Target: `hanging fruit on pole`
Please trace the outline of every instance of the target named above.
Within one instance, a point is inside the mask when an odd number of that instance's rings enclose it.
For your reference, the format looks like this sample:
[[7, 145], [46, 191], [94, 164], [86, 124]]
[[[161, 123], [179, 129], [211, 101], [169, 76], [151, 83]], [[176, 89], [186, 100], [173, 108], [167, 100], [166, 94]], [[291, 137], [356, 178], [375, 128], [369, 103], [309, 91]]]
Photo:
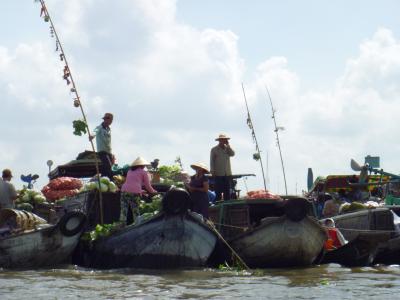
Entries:
[[80, 107], [80, 103], [79, 99], [75, 98], [74, 101], [74, 107], [78, 107], [76, 108]]

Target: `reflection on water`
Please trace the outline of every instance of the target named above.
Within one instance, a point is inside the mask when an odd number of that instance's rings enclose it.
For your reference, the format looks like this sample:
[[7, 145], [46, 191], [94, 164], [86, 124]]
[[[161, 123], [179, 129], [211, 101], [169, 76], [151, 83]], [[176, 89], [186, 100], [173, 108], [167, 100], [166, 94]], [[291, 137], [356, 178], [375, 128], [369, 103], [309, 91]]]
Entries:
[[366, 299], [400, 299], [400, 266], [382, 266], [358, 268], [346, 268], [331, 264], [307, 268], [275, 269], [256, 270], [249, 272], [222, 271], [209, 269], [199, 270], [173, 271], [121, 269], [117, 270], [97, 271], [69, 266], [58, 269], [31, 271], [18, 271], [0, 270], [0, 299], [74, 299], [78, 298], [93, 299], [208, 299], [229, 299], [233, 298], [270, 299]]

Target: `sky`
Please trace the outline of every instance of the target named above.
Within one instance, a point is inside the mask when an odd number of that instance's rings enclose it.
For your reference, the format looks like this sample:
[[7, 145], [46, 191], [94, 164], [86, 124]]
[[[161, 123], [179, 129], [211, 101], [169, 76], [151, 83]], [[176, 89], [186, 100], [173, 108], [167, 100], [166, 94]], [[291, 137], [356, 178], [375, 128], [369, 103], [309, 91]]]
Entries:
[[[229, 134], [235, 154], [231, 161], [234, 174], [253, 174], [257, 176], [238, 180], [238, 188], [243, 191], [263, 188], [260, 163], [254, 160], [255, 146], [247, 121], [247, 115], [242, 88], [243, 84], [262, 158], [268, 190], [284, 195], [285, 186], [267, 87], [274, 106], [277, 125], [285, 129], [278, 131], [289, 194], [300, 194], [307, 186], [307, 170], [312, 167], [314, 176], [334, 174], [352, 174], [350, 159], [363, 163], [366, 155], [380, 156], [381, 166], [385, 171], [398, 174], [400, 169], [397, 119], [400, 114], [400, 34], [399, 1], [350, 0], [346, 1], [305, 0], [301, 1], [237, 0], [116, 0], [111, 2], [103, 0], [48, 0], [46, 3], [70, 66], [91, 129], [99, 125], [104, 112], [111, 112], [115, 115], [112, 127], [112, 146], [119, 165], [129, 164], [139, 155], [150, 161], [158, 157], [161, 165], [173, 165], [177, 156], [181, 158], [184, 169], [191, 174], [190, 164], [201, 161], [209, 166], [209, 154], [219, 133]], [[81, 118], [80, 110], [73, 106], [73, 95], [62, 77], [63, 63], [55, 50], [55, 39], [51, 37], [48, 23], [40, 17], [40, 3], [31, 0], [1, 1], [2, 7], [0, 14], [0, 82], [1, 110], [0, 169], [9, 168], [13, 170], [15, 187], [22, 187], [21, 174], [37, 173], [40, 177], [34, 186], [39, 189], [48, 182], [47, 159], [60, 166], [74, 159], [81, 152], [92, 149], [86, 136], [73, 136], [72, 121]]]

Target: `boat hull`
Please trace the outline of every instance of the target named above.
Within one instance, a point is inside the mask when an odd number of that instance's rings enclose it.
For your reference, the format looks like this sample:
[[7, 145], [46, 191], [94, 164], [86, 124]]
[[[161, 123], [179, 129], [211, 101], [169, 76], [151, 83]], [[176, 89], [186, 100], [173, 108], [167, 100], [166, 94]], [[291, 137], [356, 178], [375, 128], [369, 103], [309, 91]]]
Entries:
[[322, 251], [323, 245], [327, 238], [327, 234], [319, 224], [312, 218], [308, 216], [297, 222], [291, 220], [285, 216], [277, 217], [267, 218], [257, 227], [232, 240], [231, 245], [245, 262], [251, 267], [263, 268], [264, 267], [281, 267], [304, 266], [311, 265]]
[[84, 265], [101, 269], [133, 267], [134, 268], [146, 268], [169, 269], [206, 266], [210, 257], [213, 253], [216, 247], [218, 238], [214, 231], [202, 221], [201, 216], [189, 212], [182, 215], [171, 215], [161, 214], [142, 224], [129, 226], [111, 236], [99, 240], [94, 243], [91, 250], [85, 252]]
[[84, 220], [81, 214], [69, 214], [62, 218], [58, 224], [43, 226], [39, 228], [2, 238], [0, 238], [0, 267], [10, 269], [26, 269], [48, 267], [52, 267], [68, 261], [77, 245], [83, 229], [83, 225]]
[[370, 265], [373, 263], [378, 252], [378, 243], [371, 241], [366, 240], [360, 237], [358, 237], [339, 248], [325, 253], [321, 261], [322, 264], [329, 263], [336, 263], [347, 267], [366, 266]]
[[375, 259], [373, 263], [392, 264], [396, 264], [400, 263], [400, 239], [394, 223], [394, 213], [388, 208], [378, 208], [363, 210], [355, 212], [339, 215], [332, 218], [335, 222], [336, 226], [342, 233], [347, 240], [351, 241], [359, 237], [362, 239], [378, 245], [378, 247]]

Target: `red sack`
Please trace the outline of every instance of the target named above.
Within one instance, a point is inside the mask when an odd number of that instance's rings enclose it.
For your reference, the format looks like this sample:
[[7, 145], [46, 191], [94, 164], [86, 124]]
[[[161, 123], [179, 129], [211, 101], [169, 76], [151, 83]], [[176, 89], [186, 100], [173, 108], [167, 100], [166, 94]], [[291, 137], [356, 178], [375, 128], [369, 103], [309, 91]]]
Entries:
[[249, 199], [280, 199], [280, 196], [272, 193], [267, 190], [257, 190], [255, 191], [249, 191], [247, 194], [246, 198]]
[[50, 201], [54, 201], [65, 197], [68, 197], [76, 195], [79, 191], [78, 189], [64, 190], [53, 190], [51, 189], [47, 186], [45, 186], [42, 190], [42, 192], [46, 198], [46, 199]]
[[50, 181], [48, 185], [51, 190], [68, 190], [79, 189], [82, 187], [82, 183], [79, 179], [71, 177], [60, 177]]

